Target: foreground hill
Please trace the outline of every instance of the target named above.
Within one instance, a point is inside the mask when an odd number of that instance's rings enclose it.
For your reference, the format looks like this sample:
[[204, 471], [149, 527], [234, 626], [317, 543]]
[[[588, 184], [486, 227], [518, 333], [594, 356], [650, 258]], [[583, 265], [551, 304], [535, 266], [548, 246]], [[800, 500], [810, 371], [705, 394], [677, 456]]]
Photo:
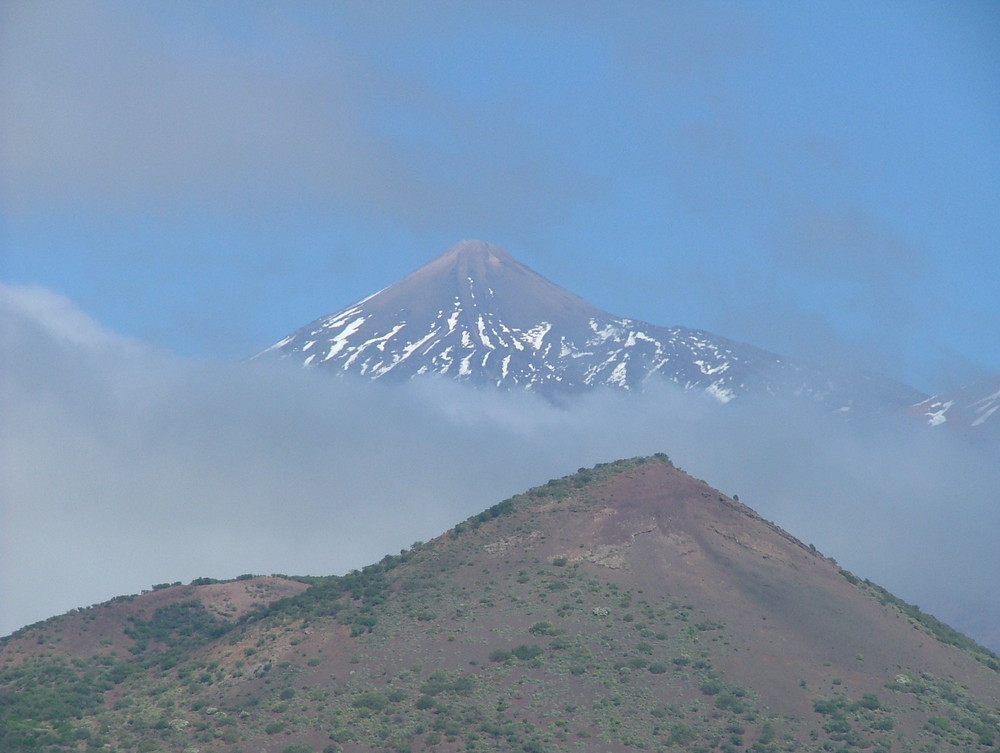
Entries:
[[604, 312], [538, 274], [492, 243], [470, 240], [460, 242], [409, 275], [364, 299], [304, 326], [259, 355], [276, 354], [324, 371], [397, 381], [431, 375], [502, 389], [527, 389], [551, 396], [567, 396], [599, 387], [638, 391], [648, 382], [666, 381], [725, 403], [743, 396], [804, 398], [833, 410], [865, 413], [897, 412], [927, 396], [885, 377], [845, 370], [836, 373], [699, 330], [660, 326]]
[[597, 466], [502, 502], [434, 540], [346, 576], [298, 579], [245, 577], [234, 582], [163, 586], [143, 595], [72, 613], [20, 631], [0, 644], [0, 750], [8, 751], [77, 750], [303, 753], [310, 751], [454, 751], [799, 750], [986, 751], [1000, 747], [1000, 663], [995, 655], [867, 581], [859, 579], [742, 505], [656, 456]]

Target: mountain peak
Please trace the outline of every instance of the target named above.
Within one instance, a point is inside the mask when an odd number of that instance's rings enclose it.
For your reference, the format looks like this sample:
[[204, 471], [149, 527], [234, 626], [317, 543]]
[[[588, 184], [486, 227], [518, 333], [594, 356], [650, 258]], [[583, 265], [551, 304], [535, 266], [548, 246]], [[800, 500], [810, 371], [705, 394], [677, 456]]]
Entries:
[[445, 259], [473, 259], [486, 261], [493, 259], [499, 262], [514, 261], [512, 257], [501, 247], [492, 243], [475, 239], [466, 239], [458, 242], [442, 253], [438, 258]]
[[[409, 295], [425, 295], [427, 290], [416, 293], [417, 286], [429, 289], [438, 296], [434, 303], [445, 304], [448, 297], [454, 296], [477, 308], [482, 308], [487, 299], [495, 299], [499, 296], [511, 303], [528, 299], [542, 300], [571, 295], [518, 261], [498, 245], [478, 240], [464, 240], [455, 244], [429, 262], [392, 285], [383, 292], [392, 291], [397, 297], [403, 290]], [[429, 283], [435, 278], [437, 283]]]
[[486, 271], [487, 267], [496, 267], [509, 264], [519, 264], [514, 258], [498, 245], [475, 239], [461, 240], [449, 248], [426, 264], [415, 271], [413, 275], [425, 275], [429, 273], [438, 273], [452, 269], [459, 269], [475, 279], [480, 278]]
[[836, 410], [854, 410], [866, 403], [881, 407], [910, 405], [925, 396], [891, 381], [858, 377], [852, 383], [771, 353], [697, 330], [659, 326], [615, 315], [595, 307], [526, 266], [496, 244], [467, 238], [391, 285], [331, 315], [316, 320], [267, 349], [307, 365], [372, 378], [408, 379], [429, 374], [505, 389], [527, 389], [550, 394], [567, 394], [603, 387], [640, 391], [647, 382], [666, 381], [726, 403], [745, 393], [804, 396], [829, 403]]

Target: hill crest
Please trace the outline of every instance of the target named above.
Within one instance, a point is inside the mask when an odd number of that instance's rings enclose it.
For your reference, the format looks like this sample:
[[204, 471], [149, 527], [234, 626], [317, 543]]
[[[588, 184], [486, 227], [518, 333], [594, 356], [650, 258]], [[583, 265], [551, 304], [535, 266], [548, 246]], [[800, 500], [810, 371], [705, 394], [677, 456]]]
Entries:
[[26, 703], [82, 692], [83, 677], [95, 677], [80, 719], [30, 720], [35, 733], [8, 724], [9, 734], [52, 736], [51, 750], [73, 749], [60, 733], [128, 749], [179, 750], [209, 745], [269, 751], [483, 750], [594, 751], [670, 748], [771, 751], [844, 749], [913, 750], [931, 740], [941, 751], [992, 747], [1000, 737], [1000, 663], [984, 648], [940, 642], [916, 615], [739, 503], [677, 469], [663, 455], [599, 465], [514, 496], [455, 526], [441, 536], [345, 576], [272, 581], [300, 591], [227, 618], [205, 606], [216, 585], [162, 588], [131, 601], [131, 617], [98, 657], [69, 651], [71, 631], [87, 628], [89, 609], [27, 629], [0, 644], [0, 697], [7, 698], [6, 713], [30, 713]]

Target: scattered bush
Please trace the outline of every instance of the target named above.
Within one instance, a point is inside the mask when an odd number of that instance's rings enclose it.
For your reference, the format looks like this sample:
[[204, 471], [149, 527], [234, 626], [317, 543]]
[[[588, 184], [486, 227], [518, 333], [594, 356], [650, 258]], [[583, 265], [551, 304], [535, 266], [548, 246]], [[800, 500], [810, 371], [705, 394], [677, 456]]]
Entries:
[[388, 697], [377, 691], [367, 691], [357, 696], [352, 702], [352, 705], [357, 708], [365, 708], [373, 710], [383, 710], [388, 706], [389, 702]]
[[843, 696], [836, 696], [832, 698], [825, 698], [821, 697], [814, 699], [813, 707], [815, 712], [825, 715], [835, 715], [847, 708], [850, 704], [849, 699]]
[[524, 661], [528, 661], [540, 656], [544, 653], [544, 649], [541, 646], [535, 645], [522, 644], [515, 647], [512, 651], [513, 655], [518, 659]]
[[700, 690], [707, 695], [716, 695], [724, 688], [721, 682], [715, 679], [709, 679], [700, 685]]
[[947, 733], [951, 731], [951, 726], [950, 722], [946, 717], [938, 716], [934, 716], [929, 718], [924, 725], [924, 729], [939, 734]]
[[745, 710], [745, 706], [742, 700], [736, 694], [728, 692], [721, 692], [716, 697], [715, 704], [716, 708], [723, 710], [730, 710], [736, 713], [741, 713]]
[[682, 723], [673, 723], [670, 728], [670, 735], [667, 741], [669, 745], [682, 746], [686, 746], [693, 742], [697, 736], [694, 730], [690, 727]]
[[876, 710], [881, 708], [881, 703], [875, 694], [869, 693], [865, 693], [858, 702], [858, 705], [869, 710]]

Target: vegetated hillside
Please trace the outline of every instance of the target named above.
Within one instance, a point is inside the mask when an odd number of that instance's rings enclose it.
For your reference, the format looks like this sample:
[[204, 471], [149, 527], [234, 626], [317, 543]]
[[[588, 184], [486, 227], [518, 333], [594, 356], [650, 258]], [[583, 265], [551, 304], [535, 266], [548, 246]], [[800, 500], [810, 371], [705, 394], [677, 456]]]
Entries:
[[1000, 663], [995, 655], [868, 582], [857, 578], [745, 507], [655, 456], [600, 465], [504, 501], [429, 542], [342, 577], [246, 579], [224, 584], [164, 587], [139, 597], [75, 612], [20, 631], [0, 645], [0, 749], [4, 751], [77, 750], [304, 753], [308, 751], [453, 751], [800, 750], [985, 751], [1000, 748]]

